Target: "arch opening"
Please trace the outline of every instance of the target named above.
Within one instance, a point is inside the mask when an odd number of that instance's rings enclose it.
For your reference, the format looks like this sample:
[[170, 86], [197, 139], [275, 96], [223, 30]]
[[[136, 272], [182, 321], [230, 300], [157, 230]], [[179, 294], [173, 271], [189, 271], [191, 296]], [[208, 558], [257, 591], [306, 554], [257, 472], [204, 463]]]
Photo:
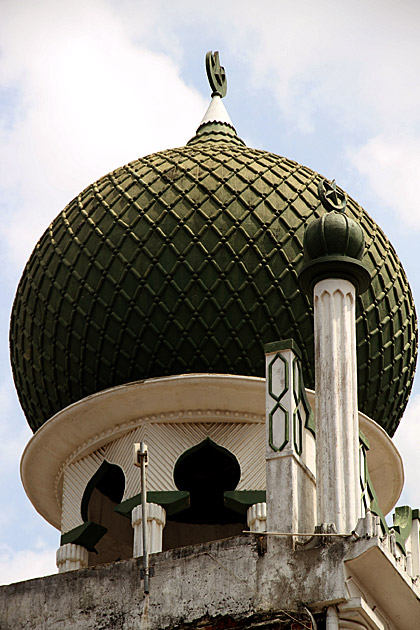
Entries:
[[81, 514], [84, 522], [93, 522], [106, 528], [107, 532], [96, 545], [97, 553], [89, 552], [89, 566], [131, 558], [133, 553], [133, 531], [130, 520], [123, 517], [115, 512], [115, 508], [122, 500], [125, 488], [125, 476], [123, 471], [117, 464], [111, 464], [105, 460], [87, 484], [81, 503]]
[[243, 516], [225, 506], [224, 491], [234, 490], [240, 481], [241, 473], [240, 465], [235, 455], [209, 438], [205, 440], [184, 452], [175, 463], [173, 475], [175, 484], [179, 490], [188, 491], [190, 495], [190, 507], [167, 518], [167, 523], [164, 530], [163, 545], [164, 550], [186, 545], [220, 539], [240, 534], [246, 526], [246, 522]]

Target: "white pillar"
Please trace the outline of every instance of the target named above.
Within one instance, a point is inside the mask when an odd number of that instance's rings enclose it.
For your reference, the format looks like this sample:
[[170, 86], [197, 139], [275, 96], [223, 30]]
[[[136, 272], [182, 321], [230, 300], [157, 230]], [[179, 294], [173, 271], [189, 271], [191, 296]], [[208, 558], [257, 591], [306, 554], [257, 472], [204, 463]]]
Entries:
[[270, 343], [265, 347], [266, 357], [266, 490], [267, 512], [267, 531], [302, 533], [314, 531], [316, 511], [315, 460], [314, 436], [309, 429], [310, 410], [303, 386], [298, 351], [292, 340]]
[[405, 543], [407, 554], [407, 558], [410, 557], [411, 571], [408, 571], [413, 579], [416, 580], [420, 574], [420, 567], [419, 530], [419, 510], [414, 510], [412, 516], [410, 534]]
[[338, 532], [350, 533], [356, 526], [361, 513], [359, 470], [359, 434], [357, 400], [357, 373], [356, 350], [355, 309], [355, 286], [345, 279], [326, 279], [317, 283], [314, 288], [314, 310], [316, 418], [317, 449], [316, 454], [317, 498], [317, 515], [318, 525], [334, 523]]
[[263, 502], [252, 505], [247, 511], [247, 523], [250, 531], [263, 532], [267, 531], [266, 525], [267, 513], [266, 504], [267, 503]]
[[86, 568], [88, 565], [88, 551], [83, 547], [79, 545], [71, 543], [68, 543], [59, 547], [56, 554], [56, 563], [59, 573]]
[[[163, 529], [166, 522], [166, 510], [159, 505], [154, 503], [147, 503], [147, 514], [149, 545], [149, 553], [156, 553], [162, 550]], [[132, 509], [132, 525], [134, 529], [133, 557], [139, 557], [143, 555], [142, 524], [142, 507], [141, 504]]]

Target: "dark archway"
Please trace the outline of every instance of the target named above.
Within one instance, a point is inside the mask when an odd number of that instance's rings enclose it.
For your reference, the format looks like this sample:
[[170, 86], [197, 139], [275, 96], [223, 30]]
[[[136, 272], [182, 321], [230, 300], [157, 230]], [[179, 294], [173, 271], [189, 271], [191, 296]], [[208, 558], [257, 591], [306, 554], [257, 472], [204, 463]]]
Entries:
[[239, 482], [241, 474], [240, 465], [235, 455], [209, 438], [207, 438], [200, 443], [185, 451], [178, 459], [175, 465], [173, 474], [175, 484], [179, 490], [186, 490], [190, 492], [223, 492], [227, 490], [234, 490]]
[[131, 522], [114, 511], [115, 507], [120, 503], [124, 493], [125, 485], [125, 476], [121, 468], [114, 464], [104, 461], [87, 484], [81, 503], [81, 513], [83, 521], [96, 523], [106, 528], [107, 532], [96, 545], [97, 554], [89, 552], [89, 566], [131, 558], [133, 551], [133, 530], [131, 526]]
[[104, 460], [96, 473], [92, 476], [87, 485], [84, 492], [81, 504], [81, 515], [84, 522], [91, 520], [88, 516], [89, 506], [92, 495], [95, 489], [116, 504], [120, 503], [124, 493], [125, 485], [125, 476], [122, 470], [118, 465], [112, 464]]
[[168, 549], [180, 546], [224, 538], [239, 534], [246, 526], [243, 516], [226, 507], [224, 501], [224, 491], [234, 490], [239, 482], [241, 475], [240, 465], [235, 455], [209, 438], [205, 440], [184, 452], [177, 461], [174, 468], [174, 481], [177, 489], [190, 492], [190, 507], [167, 518], [167, 522], [164, 532], [163, 548]]

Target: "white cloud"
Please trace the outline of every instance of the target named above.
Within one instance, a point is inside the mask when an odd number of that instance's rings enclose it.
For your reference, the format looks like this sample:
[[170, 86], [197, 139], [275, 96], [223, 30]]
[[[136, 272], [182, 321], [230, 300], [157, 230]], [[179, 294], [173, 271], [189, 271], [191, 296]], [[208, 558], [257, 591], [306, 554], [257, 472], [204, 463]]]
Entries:
[[420, 179], [420, 136], [403, 137], [397, 138], [380, 135], [369, 140], [364, 146], [349, 151], [349, 157], [355, 169], [368, 180], [369, 186], [383, 204], [394, 212], [408, 226], [420, 230], [420, 210], [417, 189], [417, 183]]
[[[149, 152], [185, 143], [193, 134], [208, 103], [193, 89], [185, 85], [174, 62], [169, 56], [151, 52], [128, 39], [118, 16], [103, 1], [75, 2], [65, 4], [52, 2], [8, 4], [0, 32], [2, 43], [2, 56], [0, 60], [1, 89], [17, 87], [16, 96], [19, 113], [11, 123], [8, 117], [0, 128], [0, 161], [4, 166], [0, 174], [0, 185], [9, 202], [7, 220], [2, 220], [2, 232], [14, 263], [20, 266], [24, 263], [38, 237], [54, 217], [82, 188], [112, 169]], [[10, 203], [15, 211], [10, 214]]]
[[405, 476], [405, 482], [403, 492], [398, 503], [400, 505], [408, 505], [413, 508], [420, 508], [419, 466], [420, 440], [420, 395], [416, 395], [410, 400], [400, 425], [393, 439], [403, 459]]
[[38, 549], [25, 549], [16, 551], [7, 545], [0, 544], [0, 585], [9, 584], [42, 576], [53, 574], [57, 572], [55, 557], [56, 550], [46, 548], [38, 544]]
[[[1, 188], [8, 207], [7, 221], [2, 221], [2, 231], [8, 250], [4, 258], [21, 267], [37, 239], [59, 210], [89, 183], [115, 167], [148, 152], [183, 144], [192, 134], [207, 104], [201, 96], [181, 79], [179, 65], [187, 51], [181, 39], [182, 29], [199, 28], [244, 59], [250, 70], [248, 79], [254, 87], [270, 89], [277, 99], [279, 110], [291, 126], [304, 133], [316, 131], [317, 117], [327, 116], [331, 121], [331, 134], [343, 129], [377, 134], [403, 127], [407, 132], [420, 123], [420, 83], [412, 78], [417, 75], [418, 35], [415, 26], [420, 16], [420, 8], [410, 2], [404, 11], [393, 2], [343, 2], [299, 0], [292, 5], [288, 2], [220, 2], [203, 5], [184, 0], [172, 8], [165, 2], [108, 2], [104, 0], [76, 1], [65, 4], [49, 0], [33, 3], [9, 2], [3, 2], [1, 26], [0, 88], [7, 89], [15, 110], [11, 120], [9, 110], [0, 129]], [[372, 186], [384, 178], [390, 186], [391, 164], [374, 162], [367, 174]], [[361, 160], [376, 148], [373, 140], [357, 152]], [[403, 209], [403, 220], [412, 220], [413, 213]], [[419, 153], [418, 143], [412, 150]]]

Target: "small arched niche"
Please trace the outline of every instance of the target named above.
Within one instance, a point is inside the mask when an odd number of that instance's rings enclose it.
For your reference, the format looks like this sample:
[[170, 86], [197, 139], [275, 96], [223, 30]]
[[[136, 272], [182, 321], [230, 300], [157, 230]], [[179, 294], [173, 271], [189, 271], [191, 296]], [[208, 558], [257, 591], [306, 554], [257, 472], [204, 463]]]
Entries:
[[97, 553], [89, 552], [89, 566], [131, 558], [133, 551], [133, 531], [130, 520], [122, 516], [114, 511], [115, 507], [121, 502], [125, 488], [125, 476], [121, 468], [117, 465], [104, 461], [87, 484], [81, 503], [81, 515], [84, 522], [93, 522], [106, 528], [107, 532], [96, 545]]
[[164, 550], [182, 546], [215, 540], [237, 535], [247, 526], [243, 516], [225, 506], [224, 497], [224, 491], [234, 490], [239, 482], [241, 475], [240, 465], [235, 455], [209, 438], [205, 440], [184, 452], [178, 459], [175, 465], [173, 474], [175, 484], [179, 490], [188, 491], [190, 495], [190, 507], [167, 518], [167, 522], [164, 530], [163, 545]]

